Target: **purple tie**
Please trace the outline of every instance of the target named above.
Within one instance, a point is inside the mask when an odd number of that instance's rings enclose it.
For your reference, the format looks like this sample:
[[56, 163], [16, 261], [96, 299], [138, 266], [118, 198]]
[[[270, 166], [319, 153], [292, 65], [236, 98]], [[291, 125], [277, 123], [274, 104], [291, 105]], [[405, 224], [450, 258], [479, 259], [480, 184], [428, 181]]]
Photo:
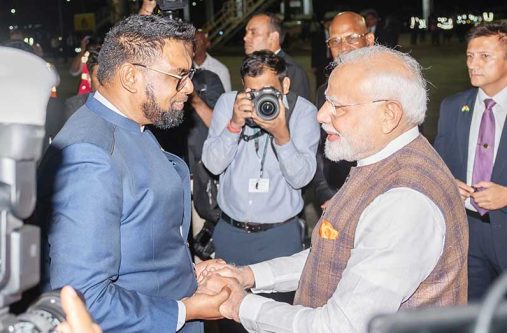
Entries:
[[[486, 107], [481, 120], [475, 156], [472, 179], [472, 185], [476, 184], [481, 181], [490, 181], [492, 176], [494, 154], [495, 134], [495, 118], [492, 109], [496, 103], [493, 99], [484, 99], [485, 107]], [[483, 215], [488, 212], [486, 209], [480, 208], [474, 200], [470, 201], [480, 214]]]

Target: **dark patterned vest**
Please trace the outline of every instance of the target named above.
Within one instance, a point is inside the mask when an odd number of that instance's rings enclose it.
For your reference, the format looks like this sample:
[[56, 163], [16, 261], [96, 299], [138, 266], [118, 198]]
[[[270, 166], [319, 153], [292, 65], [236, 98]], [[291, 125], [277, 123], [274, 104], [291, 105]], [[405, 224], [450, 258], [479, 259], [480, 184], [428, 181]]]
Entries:
[[[441, 306], [465, 304], [467, 300], [467, 271], [468, 227], [464, 206], [453, 177], [444, 163], [424, 137], [420, 136], [403, 148], [387, 158], [373, 164], [352, 169], [348, 180], [340, 190], [330, 201], [327, 209], [312, 232], [312, 247], [302, 274], [294, 303], [314, 308], [326, 304], [336, 289], [353, 249], [356, 228], [361, 214], [374, 199], [393, 188], [406, 187], [417, 191], [429, 197], [437, 206], [444, 216], [446, 228], [444, 250], [435, 268], [410, 297], [399, 308], [413, 308], [423, 306]], [[324, 239], [320, 237], [319, 230], [324, 220], [328, 221], [339, 234], [335, 240]]]

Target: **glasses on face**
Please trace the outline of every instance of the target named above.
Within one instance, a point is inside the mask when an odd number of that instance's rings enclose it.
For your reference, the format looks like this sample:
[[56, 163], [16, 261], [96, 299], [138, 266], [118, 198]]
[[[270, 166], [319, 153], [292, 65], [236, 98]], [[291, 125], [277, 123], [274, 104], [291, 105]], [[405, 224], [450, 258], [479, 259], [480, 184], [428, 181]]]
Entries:
[[339, 46], [343, 43], [348, 43], [346, 44], [352, 45], [358, 43], [362, 37], [363, 37], [368, 33], [358, 34], [354, 34], [356, 33], [341, 37], [332, 37], [326, 40], [326, 44], [327, 44], [329, 48], [335, 48]]
[[333, 102], [328, 96], [325, 96], [326, 101], [333, 106], [334, 109], [333, 114], [336, 114], [339, 110], [344, 108], [349, 107], [364, 105], [377, 103], [384, 102], [389, 102], [392, 100], [386, 99], [379, 99], [371, 101], [364, 102], [352, 104], [338, 105]]
[[139, 63], [132, 63], [132, 65], [138, 66], [150, 70], [169, 76], [178, 80], [176, 87], [176, 91], [181, 91], [184, 87], [189, 79], [191, 80], [192, 79], [194, 75], [196, 70], [192, 68], [187, 72], [182, 75], [175, 74], [156, 69]]

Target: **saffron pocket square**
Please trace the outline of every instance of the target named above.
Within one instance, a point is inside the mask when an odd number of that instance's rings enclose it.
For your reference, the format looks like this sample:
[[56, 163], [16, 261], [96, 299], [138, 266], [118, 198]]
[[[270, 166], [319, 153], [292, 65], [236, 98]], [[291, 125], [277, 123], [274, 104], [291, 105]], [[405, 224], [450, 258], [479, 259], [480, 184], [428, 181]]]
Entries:
[[324, 219], [320, 227], [319, 232], [320, 237], [324, 239], [332, 240], [336, 240], [338, 238], [339, 232], [333, 228], [332, 224], [328, 221], [329, 220]]

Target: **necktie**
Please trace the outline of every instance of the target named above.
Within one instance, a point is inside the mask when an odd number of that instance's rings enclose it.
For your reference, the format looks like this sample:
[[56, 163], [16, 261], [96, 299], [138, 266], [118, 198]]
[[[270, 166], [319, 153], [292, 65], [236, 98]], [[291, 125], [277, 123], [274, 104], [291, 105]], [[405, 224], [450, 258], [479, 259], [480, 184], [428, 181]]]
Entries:
[[[490, 181], [492, 173], [493, 167], [495, 136], [495, 118], [492, 109], [496, 103], [493, 99], [484, 99], [485, 106], [485, 110], [482, 116], [480, 126], [475, 156], [472, 179], [472, 184], [476, 184], [481, 181]], [[472, 204], [477, 210], [483, 216], [487, 211], [486, 209], [480, 208], [474, 200], [472, 200]]]

